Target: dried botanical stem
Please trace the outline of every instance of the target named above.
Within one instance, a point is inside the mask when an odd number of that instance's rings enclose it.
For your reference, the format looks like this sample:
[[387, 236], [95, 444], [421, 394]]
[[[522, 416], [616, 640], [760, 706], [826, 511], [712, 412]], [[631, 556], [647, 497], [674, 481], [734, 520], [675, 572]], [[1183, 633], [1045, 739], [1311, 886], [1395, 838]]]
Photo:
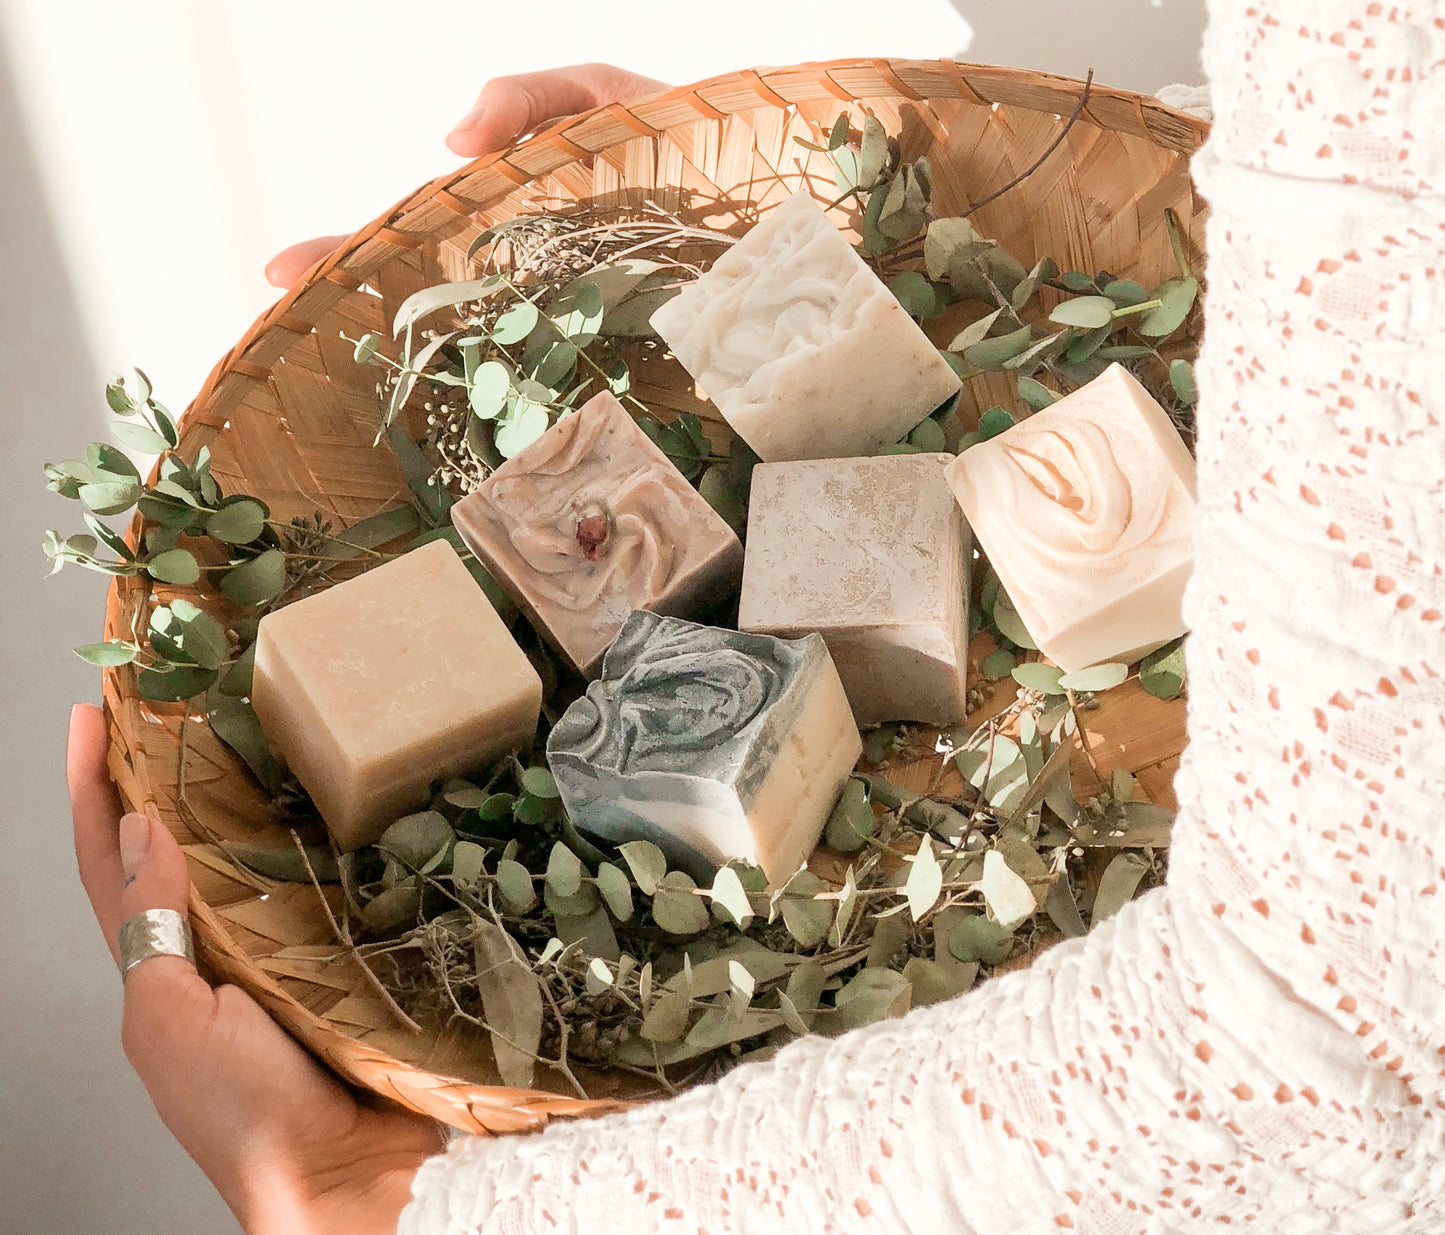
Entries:
[[1062, 143], [1075, 123], [1079, 120], [1088, 102], [1094, 71], [1089, 68], [1081, 93], [1074, 110], [1055, 139], [1026, 170], [994, 192], [971, 206], [957, 217], [965, 218], [997, 199], [1021, 183], [1039, 169]]
[[1089, 765], [1102, 791], [1108, 792], [1110, 787], [1100, 770], [1084, 725], [1079, 713], [1076, 696], [1071, 689], [1065, 692], [1075, 723], [1075, 728]]
[[295, 829], [290, 829], [290, 834], [300, 854], [315, 892], [327, 919], [338, 941], [361, 969], [368, 981], [400, 1024], [410, 1032], [419, 1035], [424, 1032], [421, 1026], [408, 1016], [361, 956], [351, 939], [349, 929], [344, 929], [335, 916], [320, 884], [304, 845]]

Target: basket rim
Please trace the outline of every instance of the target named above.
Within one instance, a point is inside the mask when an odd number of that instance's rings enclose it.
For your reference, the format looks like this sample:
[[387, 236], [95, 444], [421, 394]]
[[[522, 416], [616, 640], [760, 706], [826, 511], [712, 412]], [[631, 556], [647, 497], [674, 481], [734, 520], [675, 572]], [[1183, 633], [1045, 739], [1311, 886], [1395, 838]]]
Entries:
[[[265, 310], [216, 363], [180, 419], [182, 434], [201, 425], [220, 430], [226, 418], [212, 408], [227, 382], [266, 382], [289, 342], [312, 334], [318, 320], [401, 251], [414, 250], [445, 229], [458, 230], [496, 202], [571, 163], [696, 121], [831, 99], [851, 107], [879, 97], [921, 102], [942, 98], [1067, 116], [1089, 91], [1078, 117], [1102, 130], [1128, 134], [1188, 158], [1204, 143], [1211, 125], [1147, 95], [1042, 71], [939, 59], [846, 58], [765, 69], [747, 68], [565, 117], [503, 150], [480, 157], [428, 181], [353, 233]], [[349, 1080], [466, 1131], [480, 1134], [537, 1130], [555, 1116], [602, 1114], [635, 1105], [619, 1099], [577, 1099], [550, 1092], [479, 1084], [427, 1071], [355, 1039], [300, 1003], [237, 944], [225, 924], [191, 884], [189, 909], [203, 960], [217, 979], [242, 985], [303, 1044]], [[110, 730], [109, 772], [129, 808], [155, 814], [157, 803], [144, 765], [126, 756], [124, 736], [138, 731], [140, 699], [123, 685], [133, 668], [124, 666], [103, 670], [103, 697]], [[106, 638], [124, 633], [123, 596], [145, 602], [153, 587], [144, 577], [114, 579], [106, 597]], [[137, 545], [143, 521], [137, 512], [128, 535]]]

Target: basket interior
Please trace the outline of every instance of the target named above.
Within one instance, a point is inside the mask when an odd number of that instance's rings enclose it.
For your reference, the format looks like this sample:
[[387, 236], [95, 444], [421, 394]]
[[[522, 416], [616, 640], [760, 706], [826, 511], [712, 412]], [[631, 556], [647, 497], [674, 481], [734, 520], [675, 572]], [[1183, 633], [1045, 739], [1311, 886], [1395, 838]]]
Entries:
[[[374, 447], [381, 410], [374, 369], [357, 365], [342, 335], [387, 334], [398, 304], [422, 286], [474, 276], [467, 248], [484, 228], [526, 210], [654, 203], [692, 222], [738, 234], [805, 183], [823, 202], [835, 198], [832, 162], [793, 140], [820, 141], [841, 111], [859, 125], [866, 110], [901, 138], [902, 159], [930, 158], [939, 215], [959, 214], [1032, 165], [1058, 137], [1079, 97], [1081, 84], [1037, 74], [939, 62], [862, 61], [731, 76], [563, 123], [500, 157], [487, 158], [429, 185], [356, 235], [266, 314], [216, 369], [184, 418], [183, 451], [208, 448], [221, 486], [264, 498], [278, 519], [320, 512], [340, 526], [408, 500], [406, 483], [389, 449]], [[247, 986], [297, 1037], [349, 1079], [469, 1131], [533, 1128], [550, 1115], [610, 1109], [609, 1097], [648, 1097], [648, 1088], [620, 1075], [587, 1077], [600, 1102], [499, 1089], [485, 1036], [463, 1027], [417, 1037], [401, 1028], [355, 965], [344, 958], [312, 886], [272, 882], [235, 867], [215, 840], [286, 844], [262, 791], [197, 715], [140, 700], [129, 668], [106, 673], [112, 771], [129, 808], [158, 813], [187, 848], [194, 886], [193, 909], [205, 959], [217, 977]], [[972, 216], [976, 226], [1028, 264], [1046, 253], [1067, 269], [1108, 270], [1151, 286], [1175, 269], [1163, 213], [1172, 207], [1198, 257], [1204, 208], [1191, 189], [1187, 162], [1205, 127], [1138, 96], [1097, 88], [1056, 149], [1031, 176]], [[1171, 781], [1183, 743], [1183, 706], [1120, 688], [1095, 715], [1091, 736], [1102, 764], [1126, 763], [1149, 799], [1173, 806]], [[675, 361], [656, 351], [638, 357], [634, 389], [658, 412], [696, 411], [719, 441], [727, 430]], [[168, 589], [120, 579], [108, 602], [107, 635], [127, 632]], [[1016, 402], [1010, 374], [985, 374], [967, 384], [962, 415], [965, 422], [991, 404]], [[955, 307], [929, 331], [943, 344], [977, 308]], [[408, 406], [418, 436], [422, 392]]]

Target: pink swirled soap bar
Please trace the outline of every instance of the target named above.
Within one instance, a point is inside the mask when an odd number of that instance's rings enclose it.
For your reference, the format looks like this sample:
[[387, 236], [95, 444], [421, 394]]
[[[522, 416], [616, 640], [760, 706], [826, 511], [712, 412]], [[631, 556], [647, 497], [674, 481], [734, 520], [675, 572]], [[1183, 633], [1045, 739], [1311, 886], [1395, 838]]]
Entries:
[[1192, 569], [1195, 474], [1194, 461], [1166, 413], [1131, 374], [1115, 363], [1090, 383], [993, 438], [970, 447], [949, 466], [946, 475], [973, 532], [1038, 647], [1067, 672], [1105, 661], [1129, 661], [1184, 633], [1182, 594]]
[[737, 537], [609, 392], [599, 393], [497, 469], [451, 512], [460, 536], [532, 620], [538, 631], [584, 675], [595, 678], [603, 653], [634, 608], [682, 618], [699, 618], [737, 592], [744, 553]]

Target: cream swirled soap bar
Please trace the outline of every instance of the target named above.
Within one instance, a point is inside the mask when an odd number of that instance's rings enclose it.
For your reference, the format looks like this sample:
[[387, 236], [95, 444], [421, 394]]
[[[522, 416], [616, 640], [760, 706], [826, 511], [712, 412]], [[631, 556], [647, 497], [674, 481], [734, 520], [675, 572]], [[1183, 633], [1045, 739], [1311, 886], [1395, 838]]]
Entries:
[[816, 631], [825, 639], [860, 725], [907, 719], [948, 727], [965, 719], [969, 537], [942, 468], [953, 457], [937, 453], [760, 464], [753, 471], [739, 629], [788, 638]]
[[543, 696], [539, 676], [449, 543], [437, 540], [360, 575], [264, 616], [257, 636], [252, 701], [266, 736], [307, 790], [343, 852], [371, 843], [399, 816], [426, 803], [431, 783], [482, 768], [504, 752], [531, 746]]
[[734, 429], [765, 462], [870, 455], [895, 442], [959, 389], [959, 380], [932, 343], [804, 189], [768, 214], [697, 279], [654, 313], [650, 323]]
[[601, 677], [570, 707], [548, 737], [547, 758], [570, 818], [582, 828], [616, 841], [646, 839], [662, 847], [672, 863], [704, 879], [711, 868], [738, 857], [760, 866], [774, 885], [787, 880], [812, 851], [862, 748], [842, 685], [821, 637], [787, 640], [708, 627], [640, 611], [632, 614], [603, 660]]
[[1194, 461], [1166, 413], [1131, 374], [1115, 363], [1091, 382], [997, 436], [968, 448], [948, 469], [948, 478], [971, 528], [1027, 628], [1043, 652], [1068, 672], [1104, 661], [1129, 661], [1185, 632], [1181, 598], [1192, 568], [1195, 479]]
[[585, 676], [595, 676], [603, 653], [633, 609], [648, 609], [674, 616], [700, 617], [735, 594], [742, 568], [742, 547], [737, 537], [609, 392], [599, 393], [497, 469], [452, 511], [453, 522], [465, 542], [525, 611], [544, 636]]

